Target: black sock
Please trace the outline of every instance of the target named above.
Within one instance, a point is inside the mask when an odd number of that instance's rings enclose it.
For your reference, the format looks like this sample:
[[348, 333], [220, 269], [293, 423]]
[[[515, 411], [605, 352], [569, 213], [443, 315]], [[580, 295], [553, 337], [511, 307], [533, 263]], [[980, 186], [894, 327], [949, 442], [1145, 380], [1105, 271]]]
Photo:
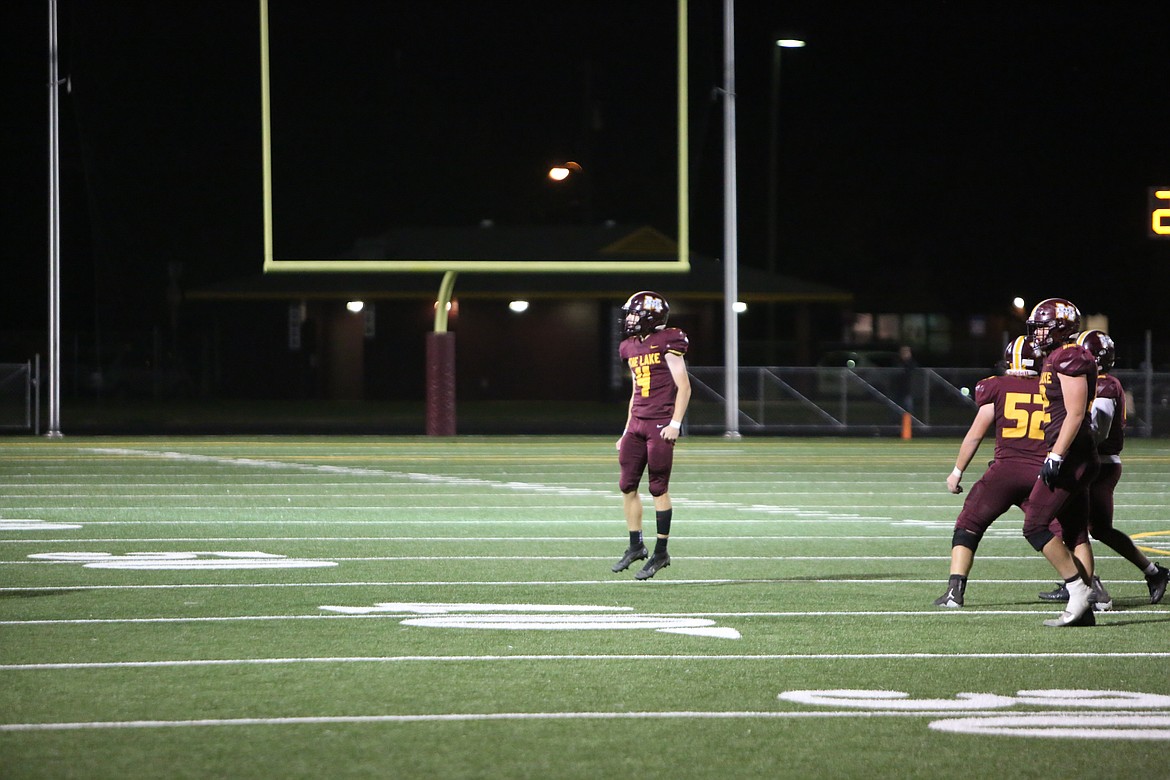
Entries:
[[629, 547], [635, 549], [643, 545], [643, 536], [642, 531], [629, 531], [630, 540]]
[[657, 537], [654, 552], [655, 555], [665, 554], [667, 551], [667, 547], [668, 539], [663, 537]]
[[659, 536], [668, 537], [670, 533], [670, 529], [672, 517], [672, 509], [656, 511], [656, 531]]

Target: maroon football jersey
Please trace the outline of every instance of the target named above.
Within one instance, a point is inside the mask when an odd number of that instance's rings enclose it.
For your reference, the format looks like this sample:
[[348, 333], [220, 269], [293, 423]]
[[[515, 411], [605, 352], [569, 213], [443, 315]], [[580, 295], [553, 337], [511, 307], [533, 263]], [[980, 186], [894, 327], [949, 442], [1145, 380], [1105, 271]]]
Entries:
[[685, 357], [689, 344], [686, 334], [678, 328], [666, 328], [643, 338], [635, 336], [622, 341], [619, 348], [620, 357], [630, 368], [634, 385], [632, 416], [643, 419], [658, 419], [670, 417], [673, 413], [677, 388], [665, 359], [667, 353]]
[[1096, 397], [1106, 399], [1112, 399], [1117, 402], [1108, 437], [1098, 445], [1098, 453], [1103, 456], [1112, 456], [1119, 455], [1124, 445], [1124, 429], [1126, 422], [1126, 397], [1123, 387], [1117, 378], [1107, 374], [1102, 374], [1098, 376], [1096, 387]]
[[1047, 451], [1044, 439], [1043, 424], [1045, 417], [1043, 398], [1040, 394], [1038, 377], [1028, 377], [1015, 375], [992, 376], [980, 381], [975, 388], [975, 401], [978, 407], [990, 403], [994, 404], [996, 433], [995, 459], [1023, 461], [1036, 466], [1042, 464]]
[[[1055, 444], [1067, 413], [1059, 375], [1083, 378], [1087, 385], [1087, 404], [1091, 405], [1095, 397], [1097, 381], [1097, 368], [1094, 356], [1086, 347], [1070, 343], [1057, 348], [1046, 357], [1040, 375], [1040, 391], [1046, 401], [1048, 418], [1045, 428], [1046, 443], [1049, 449]], [[1087, 435], [1091, 440], [1090, 416], [1086, 413], [1077, 436], [1078, 441]]]

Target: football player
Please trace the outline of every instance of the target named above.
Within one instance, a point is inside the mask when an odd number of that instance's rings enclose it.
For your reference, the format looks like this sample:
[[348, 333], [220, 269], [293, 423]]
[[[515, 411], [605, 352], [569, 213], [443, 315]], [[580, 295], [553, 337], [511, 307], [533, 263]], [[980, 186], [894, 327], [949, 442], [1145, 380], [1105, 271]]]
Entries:
[[633, 562], [649, 558], [642, 536], [642, 500], [638, 490], [643, 473], [649, 472], [649, 488], [656, 514], [656, 542], [653, 554], [635, 575], [638, 580], [649, 579], [672, 562], [667, 548], [672, 518], [672, 504], [668, 490], [675, 447], [691, 395], [691, 387], [685, 361], [689, 345], [687, 335], [679, 328], [667, 328], [669, 307], [663, 296], [651, 291], [641, 291], [633, 294], [622, 307], [623, 338], [619, 350], [620, 357], [629, 366], [632, 384], [625, 429], [617, 444], [620, 473], [619, 486], [623, 496], [623, 507], [629, 535], [629, 545], [620, 561], [612, 566], [612, 572], [624, 572]]
[[[1092, 554], [1088, 536], [1088, 486], [1097, 475], [1099, 461], [1087, 411], [1094, 400], [1098, 372], [1095, 358], [1088, 349], [1072, 340], [1080, 328], [1081, 316], [1078, 308], [1065, 298], [1048, 298], [1034, 307], [1027, 321], [1028, 332], [1034, 349], [1045, 356], [1038, 381], [1044, 410], [1043, 428], [1047, 453], [1025, 507], [1023, 534], [1034, 549], [1042, 553], [1064, 581], [1069, 597], [1066, 608], [1057, 618], [1044, 621], [1045, 626], [1060, 627], [1095, 624], [1094, 612], [1090, 605], [1092, 590]], [[1049, 526], [1058, 516], [1063, 536], [1056, 535]], [[1072, 550], [1083, 546], [1080, 557], [1075, 557]]]
[[[1165, 594], [1170, 577], [1170, 570], [1149, 560], [1137, 547], [1127, 534], [1114, 527], [1114, 493], [1122, 472], [1120, 454], [1124, 445], [1124, 431], [1126, 424], [1126, 395], [1120, 381], [1109, 373], [1115, 363], [1116, 349], [1113, 339], [1101, 330], [1091, 328], [1076, 335], [1074, 342], [1085, 347], [1095, 356], [1098, 368], [1096, 397], [1090, 410], [1090, 423], [1101, 463], [1098, 475], [1089, 487], [1089, 531], [1092, 539], [1104, 543], [1138, 568], [1145, 577], [1151, 605], [1159, 603]], [[1098, 577], [1094, 576], [1095, 610], [1109, 609], [1113, 604]], [[1068, 590], [1060, 584], [1055, 590], [1039, 594], [1043, 601], [1068, 601]]]
[[1004, 356], [1005, 374], [982, 379], [975, 387], [976, 416], [962, 442], [953, 470], [946, 480], [948, 490], [955, 495], [962, 492], [961, 479], [987, 433], [995, 427], [995, 457], [971, 489], [955, 522], [952, 540], [950, 574], [946, 592], [933, 602], [937, 607], [962, 608], [968, 578], [978, 546], [987, 528], [1013, 505], [1024, 509], [1046, 454], [1042, 424], [1044, 412], [1038, 384], [1039, 359], [1027, 338], [1020, 335], [1006, 346]]

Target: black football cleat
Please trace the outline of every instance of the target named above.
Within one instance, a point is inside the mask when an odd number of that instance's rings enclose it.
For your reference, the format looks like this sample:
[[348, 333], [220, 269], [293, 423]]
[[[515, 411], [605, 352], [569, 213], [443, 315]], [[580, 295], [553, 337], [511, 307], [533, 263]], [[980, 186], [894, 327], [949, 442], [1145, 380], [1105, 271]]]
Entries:
[[616, 573], [623, 571], [630, 567], [636, 561], [643, 560], [649, 557], [647, 548], [643, 545], [636, 548], [632, 547], [628, 548], [620, 561], [613, 565], [611, 570]]
[[1170, 583], [1170, 570], [1164, 567], [1159, 564], [1155, 564], [1157, 570], [1155, 574], [1147, 576], [1146, 580], [1150, 595], [1150, 604], [1158, 604], [1162, 599], [1166, 592], [1168, 583]]
[[1065, 585], [1061, 583], [1052, 591], [1042, 592], [1038, 594], [1039, 598], [1044, 601], [1059, 602], [1067, 602], [1069, 599], [1069, 594]]
[[962, 608], [964, 605], [964, 595], [955, 588], [948, 588], [946, 593], [933, 602], [935, 606], [947, 608]]
[[1112, 610], [1113, 604], [1113, 600], [1099, 578], [1094, 575], [1093, 580], [1093, 588], [1089, 600], [1093, 610], [1099, 612]]
[[645, 580], [651, 578], [661, 569], [670, 565], [671, 560], [669, 554], [665, 553], [655, 553], [647, 562], [642, 569], [635, 574], [635, 579], [640, 580]]
[[[1099, 579], [1095, 575], [1093, 591], [1089, 598], [1090, 603], [1095, 611], [1107, 611], [1112, 609], [1113, 601]], [[1055, 602], [1067, 602], [1069, 598], [1068, 590], [1062, 582], [1052, 591], [1038, 593], [1039, 598], [1044, 601]]]

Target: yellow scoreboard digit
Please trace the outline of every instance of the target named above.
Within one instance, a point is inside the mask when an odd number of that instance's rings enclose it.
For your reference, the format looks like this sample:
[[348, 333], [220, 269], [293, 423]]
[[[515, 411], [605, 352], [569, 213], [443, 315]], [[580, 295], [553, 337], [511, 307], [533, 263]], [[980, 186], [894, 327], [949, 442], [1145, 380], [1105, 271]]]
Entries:
[[1148, 191], [1150, 237], [1160, 239], [1170, 239], [1170, 186], [1164, 187], [1150, 187]]

